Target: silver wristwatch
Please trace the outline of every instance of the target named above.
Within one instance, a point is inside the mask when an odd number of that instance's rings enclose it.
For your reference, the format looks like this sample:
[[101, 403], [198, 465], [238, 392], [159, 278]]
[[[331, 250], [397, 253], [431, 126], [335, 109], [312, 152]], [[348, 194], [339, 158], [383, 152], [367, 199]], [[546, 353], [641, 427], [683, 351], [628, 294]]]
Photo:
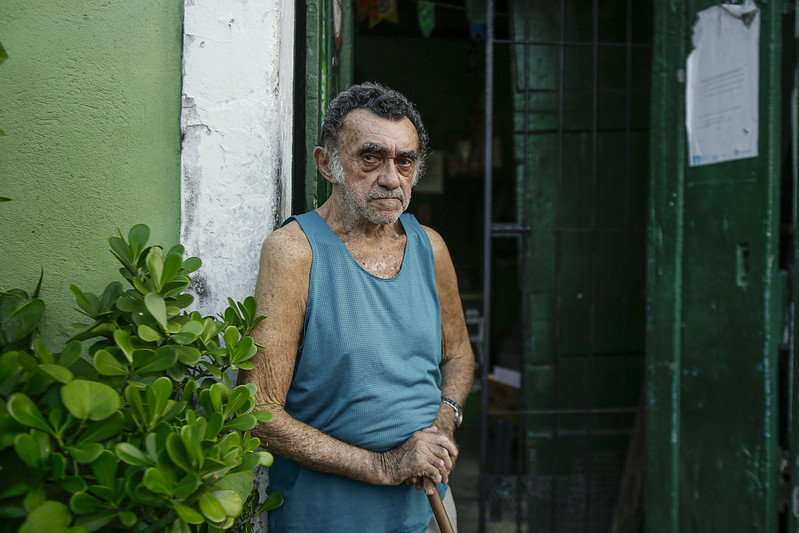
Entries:
[[463, 418], [462, 407], [458, 403], [451, 399], [443, 396], [442, 395], [441, 402], [446, 404], [451, 407], [454, 411], [455, 419], [455, 429], [459, 428], [462, 422]]

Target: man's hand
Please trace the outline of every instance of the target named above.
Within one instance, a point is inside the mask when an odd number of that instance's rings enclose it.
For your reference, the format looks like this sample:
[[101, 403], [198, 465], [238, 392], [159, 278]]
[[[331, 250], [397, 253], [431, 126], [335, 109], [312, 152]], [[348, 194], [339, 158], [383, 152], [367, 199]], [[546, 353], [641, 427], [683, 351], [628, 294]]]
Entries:
[[442, 482], [447, 483], [455, 458], [459, 453], [453, 441], [433, 426], [416, 432], [405, 442], [397, 448], [381, 453], [385, 471], [389, 479], [389, 484], [400, 484], [411, 478], [423, 479], [426, 494], [432, 494], [437, 484]]

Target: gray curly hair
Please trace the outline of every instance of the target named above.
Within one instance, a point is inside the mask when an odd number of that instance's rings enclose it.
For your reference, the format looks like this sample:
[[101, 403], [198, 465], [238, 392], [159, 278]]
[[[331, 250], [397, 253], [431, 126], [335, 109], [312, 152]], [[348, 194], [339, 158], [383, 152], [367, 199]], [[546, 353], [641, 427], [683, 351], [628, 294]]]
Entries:
[[414, 185], [423, 173], [425, 159], [428, 154], [428, 135], [420, 114], [413, 102], [399, 92], [375, 82], [366, 82], [352, 86], [339, 94], [330, 102], [323, 120], [318, 145], [334, 158], [338, 159], [338, 133], [347, 114], [356, 109], [365, 109], [381, 117], [396, 121], [406, 117], [410, 120], [416, 130], [419, 140], [418, 153], [414, 175]]

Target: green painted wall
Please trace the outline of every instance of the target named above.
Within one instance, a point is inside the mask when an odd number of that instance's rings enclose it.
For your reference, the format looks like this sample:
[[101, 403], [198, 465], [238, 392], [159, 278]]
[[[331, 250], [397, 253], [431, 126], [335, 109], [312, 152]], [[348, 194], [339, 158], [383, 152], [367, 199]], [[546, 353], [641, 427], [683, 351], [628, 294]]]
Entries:
[[107, 239], [119, 228], [125, 233], [135, 223], [147, 223], [152, 229], [152, 242], [171, 245], [178, 241], [180, 213], [180, 127], [182, 0], [105, 1], [85, 0], [5, 0], [0, 8], [0, 39], [10, 58], [0, 66], [0, 127], [6, 134], [0, 138], [0, 195], [12, 198], [11, 202], [0, 203], [0, 286], [6, 289], [16, 287], [32, 291], [42, 267], [44, 280], [41, 294], [47, 305], [41, 336], [54, 347], [74, 331], [69, 324], [79, 319], [69, 287], [72, 282], [84, 290], [99, 293], [109, 281], [120, 278], [113, 258], [107, 251]]

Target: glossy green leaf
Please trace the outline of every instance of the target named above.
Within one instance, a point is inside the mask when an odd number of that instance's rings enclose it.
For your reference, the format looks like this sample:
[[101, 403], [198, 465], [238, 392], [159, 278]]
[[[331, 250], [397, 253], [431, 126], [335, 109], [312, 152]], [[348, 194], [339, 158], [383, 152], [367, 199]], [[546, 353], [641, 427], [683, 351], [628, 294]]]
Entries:
[[272, 419], [273, 415], [272, 411], [263, 410], [257, 411], [250, 413], [257, 418], [255, 419], [260, 423], [268, 422]]
[[[132, 262], [127, 244], [119, 237], [111, 237], [108, 241], [113, 255], [128, 269], [132, 266]], [[130, 273], [133, 274], [132, 270]]]
[[167, 453], [172, 462], [184, 471], [189, 472], [193, 471], [192, 461], [186, 448], [183, 441], [177, 433], [170, 433], [166, 441], [166, 445]]
[[168, 345], [164, 345], [154, 351], [150, 350], [137, 350], [134, 354], [134, 360], [139, 373], [161, 372], [171, 367], [176, 363], [178, 358], [177, 351], [174, 346]]
[[66, 476], [60, 483], [61, 488], [68, 492], [73, 494], [79, 492], [85, 491], [88, 487], [87, 483], [82, 477], [78, 476]]
[[176, 296], [172, 299], [171, 304], [179, 309], [183, 309], [191, 305], [194, 301], [194, 297], [189, 293], [184, 293]]
[[10, 315], [3, 317], [0, 326], [0, 340], [4, 344], [10, 344], [21, 340], [31, 334], [39, 323], [45, 311], [45, 305], [43, 301], [39, 299], [34, 299], [17, 308]]
[[165, 409], [172, 393], [173, 389], [172, 380], [166, 377], [160, 377], [150, 386], [154, 393], [155, 399], [154, 412], [160, 415]]
[[232, 490], [215, 490], [210, 492], [222, 506], [226, 515], [229, 516], [237, 516], [243, 511], [243, 502], [238, 493]]
[[253, 452], [260, 447], [260, 439], [254, 437], [246, 438], [251, 433], [246, 432], [243, 439], [243, 445], [242, 449], [247, 453]]
[[126, 331], [118, 329], [113, 332], [113, 336], [115, 341], [117, 345], [122, 351], [129, 363], [133, 363], [133, 353], [134, 349], [131, 341], [130, 334]]
[[84, 444], [77, 444], [73, 446], [69, 446], [65, 449], [75, 461], [80, 464], [87, 464], [92, 462], [100, 456], [104, 449], [102, 445], [98, 443], [86, 443]]
[[130, 511], [123, 511], [116, 514], [122, 524], [126, 527], [130, 528], [134, 526], [138, 520], [137, 515]]
[[214, 486], [214, 490], [230, 490], [235, 492], [239, 497], [241, 501], [245, 501], [253, 490], [254, 484], [253, 480], [254, 476], [251, 470], [228, 474], [221, 478]]
[[201, 524], [205, 522], [205, 520], [201, 514], [192, 508], [176, 501], [172, 501], [172, 505], [180, 519], [190, 524]]
[[101, 374], [107, 376], [124, 376], [128, 374], [129, 370], [128, 366], [121, 362], [108, 351], [104, 349], [101, 349], [96, 352], [94, 356], [94, 365], [96, 370]]
[[201, 495], [198, 502], [200, 510], [207, 519], [213, 522], [223, 522], [227, 517], [225, 509], [220, 501], [212, 493], [208, 492]]
[[21, 372], [21, 368], [18, 362], [18, 352], [14, 351], [0, 355], [0, 391], [6, 392], [13, 387]]
[[65, 477], [67, 465], [66, 457], [62, 454], [58, 452], [51, 453], [47, 459], [47, 463], [50, 471], [50, 479], [56, 480], [60, 480]]
[[99, 499], [85, 492], [77, 492], [71, 496], [69, 504], [70, 509], [76, 514], [80, 515], [84, 515], [98, 511], [107, 508], [107, 505]]
[[84, 380], [74, 380], [64, 385], [61, 389], [61, 398], [64, 404], [71, 414], [77, 418], [83, 420], [89, 419], [95, 421], [103, 420], [111, 416], [120, 406], [120, 397], [114, 389], [102, 383]]
[[243, 457], [240, 465], [236, 467], [233, 471], [234, 473], [249, 472], [255, 468], [260, 465], [260, 456], [255, 454], [251, 454]]
[[84, 533], [98, 531], [103, 531], [103, 528], [114, 520], [117, 514], [112, 510], [109, 509], [77, 517], [75, 521], [76, 525], [65, 532], [66, 533]]
[[158, 332], [149, 326], [142, 324], [137, 327], [137, 333], [140, 338], [148, 342], [154, 342], [162, 340], [163, 336]]
[[128, 241], [132, 254], [131, 258], [135, 261], [137, 261], [139, 255], [143, 250], [149, 239], [150, 234], [150, 230], [148, 226], [143, 224], [134, 225], [129, 231], [128, 236]]
[[58, 359], [58, 363], [65, 368], [71, 367], [80, 357], [82, 353], [83, 347], [82, 343], [76, 339], [66, 344]]
[[164, 259], [162, 248], [153, 245], [146, 257], [146, 264], [156, 288], [160, 288], [162, 285], [162, 279]]
[[183, 261], [183, 272], [188, 274], [193, 272], [199, 269], [202, 265], [202, 261], [197, 257], [190, 257]]
[[146, 307], [149, 312], [165, 332], [167, 329], [167, 322], [166, 305], [161, 295], [152, 291], [144, 296], [144, 302]]
[[129, 383], [125, 390], [125, 397], [128, 404], [132, 409], [134, 418], [138, 420], [143, 426], [149, 426], [151, 421], [148, 416], [148, 412], [144, 407], [141, 395], [141, 391], [136, 383]]
[[123, 289], [121, 283], [115, 281], [108, 285], [101, 296], [100, 301], [100, 308], [104, 313], [112, 310], [114, 305], [119, 297], [123, 293]]
[[55, 381], [62, 383], [67, 383], [73, 379], [72, 373], [66, 368], [57, 364], [52, 364], [44, 363], [38, 365], [41, 372]]
[[118, 460], [114, 453], [108, 450], [103, 450], [101, 454], [91, 463], [91, 468], [95, 478], [100, 485], [109, 488], [114, 488], [116, 484], [116, 476]]
[[73, 294], [78, 305], [83, 312], [89, 316], [93, 317], [100, 312], [100, 301], [96, 296], [90, 293], [85, 293], [74, 284], [70, 285], [70, 289]]
[[114, 452], [119, 459], [127, 463], [135, 466], [150, 467], [156, 466], [154, 462], [148, 457], [138, 448], [132, 444], [125, 442], [120, 442], [115, 447]]
[[266, 451], [254, 452], [259, 455], [260, 459], [260, 466], [271, 467], [274, 461], [274, 458], [272, 454]]
[[251, 414], [245, 414], [237, 417], [224, 424], [223, 429], [229, 430], [246, 431], [253, 429], [258, 423], [256, 417]]
[[31, 511], [46, 501], [46, 495], [45, 491], [43, 487], [38, 487], [28, 492], [23, 501], [23, 505], [25, 509], [29, 512]]
[[240, 385], [235, 388], [230, 396], [223, 412], [226, 417], [239, 411], [243, 406], [247, 405], [250, 398], [250, 390], [244, 385]]
[[41, 460], [37, 444], [34, 438], [28, 433], [22, 433], [17, 435], [14, 441], [14, 450], [22, 462], [33, 468], [38, 469], [41, 464]]
[[50, 364], [56, 362], [53, 354], [47, 347], [42, 340], [38, 338], [34, 340], [34, 348], [35, 352], [39, 359], [40, 363], [45, 363]]
[[54, 432], [47, 422], [39, 409], [29, 397], [23, 393], [18, 392], [11, 395], [7, 404], [7, 409], [10, 415], [18, 422], [26, 426], [32, 427], [51, 434]]
[[224, 341], [229, 353], [232, 353], [239, 341], [239, 333], [238, 329], [234, 326], [228, 326], [224, 331]]
[[122, 294], [116, 303], [116, 306], [120, 311], [134, 313], [144, 312], [146, 309], [142, 301], [131, 296], [126, 294]]
[[124, 421], [124, 415], [119, 411], [117, 411], [109, 417], [101, 421], [89, 423], [79, 436], [77, 442], [80, 443], [97, 442], [108, 439], [116, 435], [123, 429]]
[[193, 365], [197, 363], [203, 355], [199, 350], [190, 346], [177, 346], [176, 348], [178, 355], [178, 360], [182, 363], [186, 365]]
[[45, 501], [35, 509], [29, 513], [25, 520], [18, 530], [18, 533], [61, 533], [65, 532], [72, 521], [72, 516], [67, 506], [61, 502], [53, 501]]
[[180, 345], [185, 345], [190, 344], [197, 340], [198, 336], [195, 334], [188, 332], [180, 332], [172, 335], [171, 338], [174, 342]]
[[164, 261], [163, 268], [162, 279], [158, 289], [162, 288], [175, 277], [181, 269], [183, 265], [182, 253], [169, 253]]
[[221, 449], [223, 454], [227, 454], [229, 451], [234, 450], [238, 451], [241, 447], [242, 441], [242, 434], [238, 432], [230, 432], [222, 439], [221, 444]]
[[258, 509], [257, 513], [259, 514], [273, 510], [278, 508], [283, 504], [284, 500], [282, 493], [278, 492], [272, 492], [267, 498], [264, 502]]
[[180, 436], [189, 455], [193, 463], [202, 466], [205, 456], [202, 447], [201, 440], [200, 427], [197, 423], [183, 426], [180, 432]]
[[224, 424], [224, 418], [221, 413], [217, 412], [213, 412], [208, 419], [205, 436], [204, 440], [212, 441], [216, 439]]
[[257, 348], [252, 337], [246, 336], [241, 338], [240, 343], [235, 347], [234, 356], [232, 362], [239, 363], [251, 359], [257, 352]]
[[148, 468], [145, 472], [143, 480], [144, 486], [153, 493], [167, 495], [171, 495], [171, 487], [163, 473], [158, 468]]
[[214, 383], [208, 390], [209, 400], [212, 406], [213, 411], [222, 411], [222, 385], [219, 383]]
[[200, 477], [194, 472], [189, 472], [174, 486], [173, 493], [175, 496], [183, 498], [187, 497], [196, 491], [200, 485]]

